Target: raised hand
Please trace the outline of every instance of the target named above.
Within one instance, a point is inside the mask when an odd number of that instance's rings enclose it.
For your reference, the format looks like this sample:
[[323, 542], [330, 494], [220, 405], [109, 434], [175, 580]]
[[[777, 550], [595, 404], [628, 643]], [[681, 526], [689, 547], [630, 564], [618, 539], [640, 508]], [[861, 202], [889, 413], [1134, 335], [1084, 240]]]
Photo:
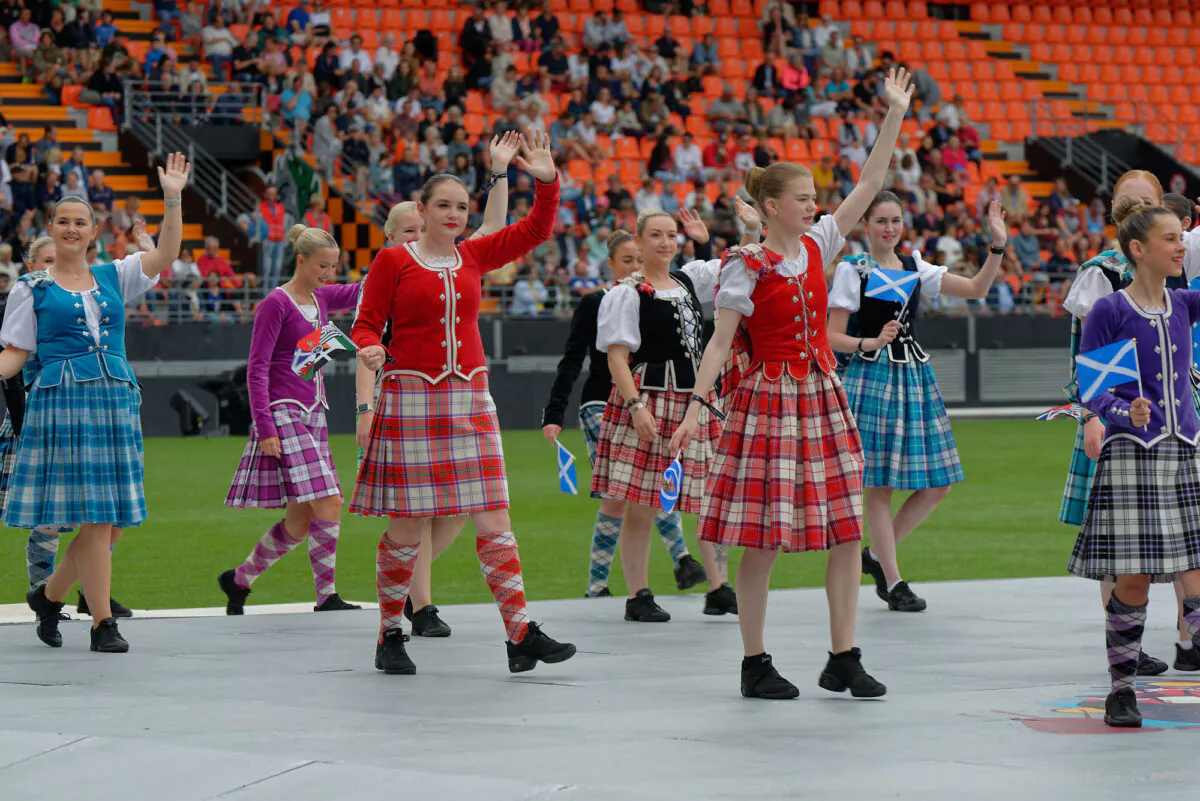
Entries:
[[910, 104], [915, 85], [911, 81], [911, 74], [903, 67], [892, 67], [885, 81], [885, 89], [884, 96], [890, 110], [903, 112], [907, 110]]
[[162, 166], [158, 166], [158, 174], [166, 198], [175, 199], [180, 197], [183, 189], [187, 184], [190, 172], [190, 165], [183, 154], [178, 152], [168, 155], [165, 171]]
[[517, 154], [521, 139], [520, 134], [514, 131], [508, 131], [501, 137], [493, 137], [489, 147], [493, 173], [505, 172]]
[[548, 134], [532, 131], [520, 137], [520, 150], [524, 160], [523, 167], [536, 179], [544, 183], [551, 183], [555, 181], [557, 175], [557, 171], [550, 148], [550, 139]]
[[686, 235], [695, 242], [702, 245], [708, 242], [709, 238], [709, 231], [697, 212], [691, 209], [681, 209], [679, 212], [679, 221]]
[[996, 247], [1003, 247], [1006, 245], [1008, 236], [1008, 227], [1006, 221], [1006, 214], [999, 200], [994, 200], [989, 204], [988, 213], [988, 224], [992, 237], [992, 245]]
[[134, 225], [132, 229], [132, 239], [140, 251], [147, 252], [153, 251], [156, 247], [153, 238], [148, 234], [143, 220], [138, 220]]
[[761, 231], [762, 225], [761, 218], [756, 210], [739, 197], [735, 196], [734, 201], [735, 213], [745, 226], [748, 232], [753, 233]]

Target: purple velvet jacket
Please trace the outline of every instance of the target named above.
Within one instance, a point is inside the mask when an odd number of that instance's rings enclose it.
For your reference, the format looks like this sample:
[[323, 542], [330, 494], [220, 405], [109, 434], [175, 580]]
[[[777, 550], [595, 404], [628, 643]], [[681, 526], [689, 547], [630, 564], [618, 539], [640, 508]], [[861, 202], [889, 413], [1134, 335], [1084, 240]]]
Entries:
[[[256, 309], [247, 370], [247, 381], [252, 416], [258, 439], [278, 437], [270, 406], [281, 401], [293, 402], [310, 410], [325, 401], [321, 375], [312, 381], [306, 381], [293, 372], [291, 365], [297, 342], [315, 330], [284, 289], [278, 288], [268, 293]], [[329, 323], [329, 312], [355, 309], [361, 286], [355, 284], [331, 284], [318, 288], [314, 293], [319, 312], [319, 327]]]
[[1200, 436], [1200, 419], [1194, 406], [1189, 374], [1192, 354], [1191, 334], [1193, 324], [1200, 322], [1200, 291], [1166, 290], [1166, 311], [1154, 313], [1143, 311], [1123, 289], [1098, 301], [1084, 322], [1080, 351], [1085, 353], [1124, 339], [1135, 338], [1143, 395], [1151, 404], [1151, 420], [1145, 429], [1134, 427], [1130, 421], [1131, 402], [1138, 396], [1138, 384], [1128, 383], [1098, 394], [1083, 405], [1106, 421], [1105, 442], [1117, 437], [1131, 439], [1148, 448], [1172, 436], [1190, 445], [1196, 445]]

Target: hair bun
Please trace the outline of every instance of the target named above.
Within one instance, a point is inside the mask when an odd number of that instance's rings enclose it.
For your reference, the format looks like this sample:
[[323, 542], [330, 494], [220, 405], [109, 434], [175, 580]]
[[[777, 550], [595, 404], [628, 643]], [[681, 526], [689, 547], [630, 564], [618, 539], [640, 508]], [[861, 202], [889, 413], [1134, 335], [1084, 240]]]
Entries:
[[288, 241], [294, 245], [300, 237], [308, 230], [308, 227], [302, 224], [295, 224], [290, 230], [288, 234]]
[[1113, 219], [1115, 224], [1120, 225], [1129, 218], [1156, 206], [1146, 202], [1143, 198], [1135, 196], [1126, 196], [1119, 199], [1114, 205], [1112, 213]]
[[754, 166], [747, 171], [744, 184], [747, 193], [756, 200], [761, 186], [762, 179], [765, 169], [758, 166]]

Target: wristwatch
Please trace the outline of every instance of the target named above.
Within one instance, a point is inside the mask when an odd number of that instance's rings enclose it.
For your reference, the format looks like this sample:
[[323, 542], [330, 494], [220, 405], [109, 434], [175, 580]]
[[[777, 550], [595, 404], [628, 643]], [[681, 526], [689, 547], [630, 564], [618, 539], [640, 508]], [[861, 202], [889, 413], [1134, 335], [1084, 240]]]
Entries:
[[997, 246], [993, 244], [990, 246], [989, 251], [991, 254], [1000, 255], [1004, 255], [1006, 251], [1005, 246]]
[[357, 407], [356, 411], [360, 414], [373, 411], [373, 407], [369, 404], [364, 403], [360, 403]]

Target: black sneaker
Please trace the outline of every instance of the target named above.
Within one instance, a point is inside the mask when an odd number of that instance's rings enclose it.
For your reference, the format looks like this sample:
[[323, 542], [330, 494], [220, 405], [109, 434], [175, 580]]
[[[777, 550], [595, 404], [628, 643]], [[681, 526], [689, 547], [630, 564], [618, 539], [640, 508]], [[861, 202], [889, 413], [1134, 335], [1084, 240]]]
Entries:
[[412, 675], [416, 673], [416, 667], [407, 654], [404, 644], [408, 638], [398, 626], [384, 632], [378, 641], [375, 659], [375, 668], [389, 675]]
[[864, 548], [862, 552], [862, 573], [873, 578], [876, 586], [876, 593], [879, 598], [885, 602], [889, 601], [886, 577], [881, 564], [870, 555], [869, 548]]
[[1166, 672], [1169, 668], [1168, 664], [1164, 661], [1147, 654], [1143, 651], [1140, 656], [1139, 662], [1136, 671], [1136, 676], [1157, 676]]
[[45, 595], [45, 587], [42, 586], [28, 592], [26, 596], [27, 603], [37, 616], [38, 620], [36, 631], [38, 638], [45, 644], [51, 647], [57, 648], [62, 646], [62, 638], [59, 629], [60, 618], [64, 604], [50, 601]]
[[244, 606], [246, 599], [251, 592], [250, 588], [243, 588], [234, 581], [235, 570], [227, 570], [219, 576], [219, 585], [227, 597], [226, 615], [244, 615]]
[[314, 606], [314, 612], [357, 610], [362, 610], [361, 606], [344, 601], [337, 593], [332, 593], [322, 604]]
[[435, 638], [442, 638], [451, 636], [451, 629], [438, 615], [438, 607], [430, 605], [415, 612], [412, 618], [412, 636]]
[[1106, 697], [1104, 723], [1110, 727], [1137, 728], [1142, 727], [1142, 717], [1138, 708], [1136, 696], [1133, 690], [1123, 689], [1111, 693]]
[[927, 605], [925, 600], [917, 596], [911, 589], [907, 582], [902, 580], [897, 583], [888, 594], [888, 608], [893, 611], [910, 612], [920, 612], [925, 610]]
[[628, 621], [657, 623], [670, 621], [671, 616], [655, 602], [653, 594], [648, 587], [637, 592], [635, 597], [626, 600], [626, 607], [624, 619]]
[[773, 665], [769, 653], [757, 658], [754, 664], [748, 667], [744, 658], [741, 673], [741, 695], [746, 698], [756, 698], [772, 700], [785, 700], [798, 698], [799, 692], [798, 688], [780, 675]]
[[[110, 612], [114, 618], [129, 618], [133, 617], [133, 612], [118, 601], [110, 596]], [[86, 598], [80, 589], [77, 610], [78, 614], [90, 616], [91, 614]]]
[[513, 673], [525, 672], [533, 669], [538, 661], [550, 664], [566, 661], [576, 654], [575, 644], [557, 642], [541, 631], [536, 623], [528, 623], [526, 637], [519, 643], [506, 642], [509, 671]]
[[96, 627], [91, 630], [91, 641], [90, 650], [95, 652], [108, 653], [125, 653], [129, 651], [129, 643], [120, 635], [115, 617], [109, 617], [100, 622]]
[[849, 651], [837, 654], [830, 653], [828, 662], [819, 679], [819, 687], [834, 692], [845, 692], [848, 688], [854, 698], [871, 698], [880, 697], [886, 694], [886, 687], [869, 675], [861, 665], [861, 650], [856, 647]]
[[730, 584], [725, 582], [716, 591], [707, 592], [703, 614], [708, 615], [719, 615], [730, 614], [737, 615], [738, 611], [736, 595]]
[[694, 587], [706, 578], [705, 570], [702, 564], [689, 554], [685, 554], [680, 559], [674, 570], [677, 588], [681, 591]]
[[612, 597], [612, 593], [608, 587], [601, 588], [601, 590], [594, 594], [590, 593], [585, 594], [585, 599], [594, 598], [603, 598]]
[[1174, 669], [1178, 671], [1192, 672], [1200, 669], [1200, 649], [1193, 647], [1189, 649], [1184, 649], [1177, 642], [1176, 647], [1176, 655], [1174, 663]]

